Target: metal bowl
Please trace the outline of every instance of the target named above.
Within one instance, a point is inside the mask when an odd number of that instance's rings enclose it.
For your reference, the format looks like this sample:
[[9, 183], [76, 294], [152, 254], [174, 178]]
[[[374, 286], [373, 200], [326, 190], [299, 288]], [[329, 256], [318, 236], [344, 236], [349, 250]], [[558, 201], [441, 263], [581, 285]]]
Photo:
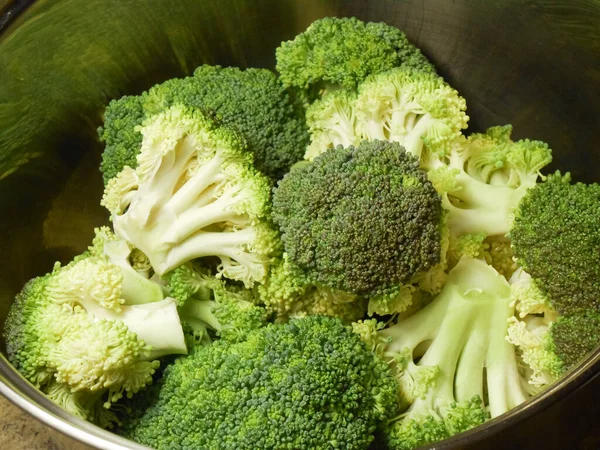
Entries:
[[[168, 2], [163, 0], [0, 0], [0, 236], [0, 320], [2, 324], [15, 294], [28, 278], [47, 272], [55, 260], [66, 261], [83, 250], [92, 238], [92, 229], [107, 222], [107, 213], [98, 205], [103, 185], [97, 168], [101, 146], [95, 136], [107, 101], [128, 93], [135, 94], [166, 78], [188, 74], [201, 63], [263, 67], [274, 66], [274, 49], [283, 40], [290, 39], [317, 18], [330, 15], [353, 16], [370, 21], [383, 21], [401, 28], [439, 68], [444, 77], [466, 97], [472, 131], [480, 131], [489, 126], [513, 123], [516, 138], [526, 137], [548, 141], [555, 152], [554, 168], [571, 171], [576, 179], [589, 182], [600, 179], [600, 3], [596, 0], [506, 0], [502, 1], [446, 0], [181, 0]], [[600, 351], [596, 352], [551, 388], [512, 411], [476, 429], [435, 445], [439, 449], [494, 449], [499, 448], [600, 449]], [[33, 416], [72, 439], [101, 449], [139, 449], [143, 448], [63, 412], [28, 383], [0, 355], [0, 392]]]

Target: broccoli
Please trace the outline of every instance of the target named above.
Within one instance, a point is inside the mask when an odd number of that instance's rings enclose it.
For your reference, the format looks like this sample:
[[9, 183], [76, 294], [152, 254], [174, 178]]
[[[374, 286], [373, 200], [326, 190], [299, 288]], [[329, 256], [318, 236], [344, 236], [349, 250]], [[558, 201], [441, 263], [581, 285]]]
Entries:
[[276, 51], [277, 69], [284, 85], [302, 90], [307, 93], [308, 100], [319, 95], [321, 90], [334, 88], [355, 89], [367, 76], [398, 67], [407, 67], [435, 74], [435, 68], [422, 54], [420, 50], [410, 43], [403, 32], [384, 23], [365, 23], [355, 18], [342, 18], [328, 17], [313, 22], [306, 31], [296, 36], [293, 41], [283, 42]]
[[308, 134], [303, 119], [298, 116], [289, 96], [273, 73], [264, 69], [248, 69], [244, 71], [237, 68], [226, 68], [205, 65], [198, 68], [191, 77], [169, 80], [138, 96], [127, 96], [111, 102], [105, 111], [103, 127], [99, 129], [100, 138], [106, 145], [102, 158], [101, 168], [106, 184], [127, 166], [133, 168], [137, 167], [137, 156], [141, 149], [142, 137], [138, 128], [146, 119], [167, 109], [175, 103], [213, 112], [226, 124], [232, 126], [242, 133], [248, 144], [248, 149], [253, 153], [256, 168], [274, 180], [280, 179], [293, 163], [301, 159], [308, 142]]
[[546, 144], [540, 141], [523, 140], [515, 142], [511, 141], [512, 126], [490, 127], [485, 134], [473, 134], [469, 138], [457, 141], [450, 152], [443, 158], [432, 158], [425, 164], [429, 170], [429, 177], [444, 198], [444, 207], [449, 211], [448, 224], [453, 233], [457, 235], [485, 233], [487, 235], [504, 235], [509, 232], [512, 213], [529, 188], [534, 187], [539, 178], [541, 169], [551, 162], [551, 151]]
[[306, 151], [305, 159], [312, 160], [318, 155], [338, 145], [355, 145], [362, 140], [387, 140], [400, 143], [410, 153], [424, 160], [430, 155], [445, 154], [449, 152], [453, 144], [461, 135], [461, 130], [467, 127], [468, 117], [465, 113], [466, 101], [440, 77], [434, 74], [403, 68], [398, 68], [370, 76], [358, 86], [357, 91], [333, 91], [311, 105], [307, 110], [306, 116], [312, 141]]
[[193, 334], [200, 335], [200, 340], [204, 341], [210, 329], [219, 338], [231, 340], [243, 340], [250, 331], [265, 325], [267, 320], [267, 311], [263, 308], [256, 305], [258, 301], [253, 290], [246, 289], [242, 286], [216, 278], [212, 270], [191, 263], [187, 263], [166, 274], [168, 294], [177, 302], [180, 319], [190, 328]]
[[213, 256], [220, 257], [219, 275], [244, 282], [248, 286], [265, 279], [272, 253], [277, 251], [279, 244], [278, 232], [270, 225], [270, 184], [268, 179], [255, 170], [251, 163], [252, 155], [245, 151], [244, 139], [232, 129], [219, 124], [197, 109], [176, 105], [148, 119], [139, 131], [144, 136], [136, 170], [126, 166], [106, 187], [102, 203], [110, 211], [115, 233], [143, 252], [148, 258], [155, 272], [162, 275], [193, 259]]
[[399, 413], [388, 425], [383, 434], [390, 449], [410, 449], [446, 438], [481, 424], [489, 418], [498, 416], [526, 400], [533, 392], [519, 370], [520, 361], [513, 346], [506, 340], [508, 320], [514, 314], [508, 281], [482, 260], [464, 257], [450, 272], [447, 282], [439, 295], [422, 309], [386, 329], [378, 330], [376, 323], [358, 324], [354, 327], [394, 369], [400, 388]]
[[520, 267], [511, 280], [513, 301], [516, 305], [520, 317], [511, 319], [508, 339], [518, 347], [531, 371], [531, 383], [535, 385], [546, 384], [558, 378], [600, 344], [600, 252], [600, 184], [572, 184], [570, 174], [562, 175], [558, 172], [548, 176], [545, 181], [528, 190], [516, 209], [512, 226], [509, 234], [517, 261]]
[[337, 319], [320, 316], [310, 316], [302, 319], [294, 319], [285, 324], [271, 325], [255, 330], [242, 342], [218, 341], [207, 347], [198, 347], [188, 356], [180, 359], [166, 369], [154, 401], [140, 414], [134, 413], [121, 430], [123, 436], [158, 450], [173, 448], [233, 449], [237, 450], [265, 448], [292, 449], [306, 448], [317, 449], [345, 448], [350, 449], [366, 449], [371, 442], [377, 425], [395, 411], [397, 387], [388, 366], [369, 350], [352, 331]]
[[311, 163], [293, 168], [278, 184], [273, 197], [273, 218], [280, 228], [285, 251], [292, 269], [310, 284], [352, 294], [371, 297], [392, 295], [415, 275], [430, 270], [440, 262], [442, 210], [440, 197], [419, 167], [418, 161], [398, 144], [380, 141], [364, 141], [357, 147], [339, 147], [318, 157]]
[[119, 242], [104, 229], [99, 229], [91, 249], [64, 267], [57, 263], [51, 273], [31, 280], [16, 297], [6, 320], [4, 332], [9, 360], [25, 377], [54, 401], [76, 415], [106, 427], [118, 420], [110, 407], [124, 395], [131, 396], [152, 381], [152, 375], [159, 365], [157, 358], [167, 354], [185, 354], [187, 350], [175, 303], [171, 298], [158, 299], [154, 288], [148, 283], [126, 284], [127, 279], [135, 279], [135, 272], [122, 261], [115, 265], [109, 256], [102, 254], [99, 249], [109, 247]]

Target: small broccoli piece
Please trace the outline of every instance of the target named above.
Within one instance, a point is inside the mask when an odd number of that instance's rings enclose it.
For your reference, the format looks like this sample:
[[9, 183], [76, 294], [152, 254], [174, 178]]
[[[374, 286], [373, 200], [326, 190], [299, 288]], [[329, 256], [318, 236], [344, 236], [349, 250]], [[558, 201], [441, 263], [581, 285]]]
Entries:
[[484, 134], [475, 134], [457, 143], [448, 156], [449, 162], [445, 163], [438, 161], [431, 163], [430, 179], [444, 198], [444, 206], [448, 211], [448, 224], [453, 234], [460, 236], [466, 234], [504, 235], [508, 233], [513, 212], [529, 188], [533, 187], [538, 180], [540, 170], [551, 161], [551, 151], [545, 143], [538, 141], [523, 140], [514, 142], [509, 138], [513, 128], [508, 125], [503, 127], [492, 127]]
[[287, 255], [285, 254], [272, 265], [269, 275], [265, 283], [256, 286], [256, 294], [258, 301], [270, 312], [276, 314], [278, 320], [282, 321], [295, 317], [302, 317], [308, 315], [323, 315], [336, 317], [345, 322], [351, 323], [363, 317], [366, 312], [367, 299], [356, 295], [336, 290], [323, 286], [317, 286], [309, 283], [301, 273], [291, 267]]
[[461, 130], [467, 127], [468, 117], [465, 113], [466, 101], [440, 77], [432, 73], [427, 73], [402, 68], [398, 68], [371, 76], [358, 86], [357, 92], [335, 92], [326, 95], [307, 109], [307, 121], [311, 137], [311, 143], [306, 151], [305, 158], [311, 160], [320, 154], [339, 145], [353, 144], [362, 140], [386, 140], [400, 143], [407, 151], [423, 161], [424, 166], [431, 155], [444, 155], [450, 152], [453, 144], [461, 135]]
[[307, 92], [309, 98], [319, 94], [323, 89], [340, 88], [353, 89], [368, 76], [397, 67], [407, 67], [435, 74], [435, 67], [424, 57], [419, 49], [412, 45], [401, 31], [384, 23], [365, 23], [355, 18], [343, 18], [327, 17], [314, 22], [302, 33], [296, 36], [294, 40], [285, 42], [276, 50], [277, 68], [284, 85], [300, 89]]
[[595, 311], [591, 311], [583, 313], [567, 316], [561, 316], [549, 327], [550, 348], [563, 364], [563, 372], [573, 367], [578, 363], [586, 356], [600, 345], [600, 313]]
[[141, 149], [142, 137], [138, 128], [151, 116], [163, 112], [176, 103], [213, 112], [225, 123], [242, 133], [248, 144], [248, 148], [254, 155], [254, 162], [258, 170], [274, 180], [280, 179], [293, 163], [301, 159], [308, 142], [308, 134], [303, 119], [298, 116], [288, 94], [274, 74], [264, 69], [250, 69], [226, 68], [205, 65], [198, 68], [192, 77], [169, 80], [138, 96], [128, 96], [118, 100], [113, 100], [106, 109], [103, 127], [99, 130], [101, 140], [107, 145], [103, 154], [101, 168], [106, 183], [126, 167], [137, 168], [137, 156]]
[[[215, 332], [216, 337], [231, 340], [243, 340], [250, 331], [264, 326], [267, 321], [267, 310], [255, 304], [258, 302], [253, 291], [244, 288], [217, 278], [213, 272], [209, 269], [188, 263], [175, 269], [166, 275], [168, 293], [177, 301], [180, 319], [191, 328], [192, 332], [203, 337], [209, 337], [205, 334], [210, 330]], [[200, 340], [205, 343], [205, 338]]]
[[407, 318], [400, 319], [397, 324], [378, 332], [377, 340], [371, 336], [370, 342], [376, 342], [380, 352], [395, 370], [400, 387], [400, 407], [405, 409], [389, 425], [384, 435], [390, 449], [410, 449], [446, 438], [481, 424], [489, 418], [498, 416], [526, 400], [531, 395], [526, 382], [519, 370], [519, 360], [514, 347], [506, 339], [509, 319], [515, 312], [511, 304], [510, 287], [506, 279], [482, 260], [464, 257], [450, 272], [447, 282], [439, 295], [422, 309]]
[[182, 106], [175, 106], [147, 120], [140, 131], [144, 138], [136, 169], [126, 168], [108, 183], [102, 203], [110, 212], [116, 234], [132, 244], [147, 256], [155, 272], [162, 275], [193, 259], [214, 256], [220, 258], [219, 273], [228, 278], [243, 281], [248, 287], [256, 281], [263, 281], [266, 276], [271, 256], [279, 247], [278, 232], [270, 225], [270, 182], [253, 168], [250, 154], [245, 151], [243, 138], [231, 129], [216, 123], [200, 111]]
[[64, 267], [57, 263], [52, 273], [31, 280], [16, 297], [5, 323], [4, 332], [9, 360], [24, 376], [52, 399], [74, 414], [103, 426], [109, 426], [117, 419], [109, 407], [124, 395], [132, 396], [152, 381], [152, 375], [159, 365], [157, 358], [167, 354], [183, 354], [187, 352], [175, 302], [171, 299], [158, 300], [152, 296], [152, 288], [148, 297], [144, 282], [134, 290], [125, 291], [125, 283], [130, 271], [112, 263], [105, 255], [94, 255], [94, 245], [91, 250]]
[[404, 151], [399, 144], [380, 141], [364, 141], [357, 147], [339, 147], [318, 157], [311, 163], [293, 168], [279, 183], [275, 191], [273, 203], [273, 216], [282, 233], [282, 240], [291, 266], [310, 284], [361, 296], [374, 296], [393, 292], [416, 274], [427, 271], [440, 262], [442, 209], [439, 196], [418, 165], [416, 158]]
[[397, 387], [387, 365], [366, 348], [358, 336], [336, 319], [322, 316], [311, 316], [303, 319], [294, 319], [285, 324], [272, 325], [253, 331], [244, 342], [218, 341], [207, 347], [198, 347], [188, 357], [182, 358], [166, 369], [157, 398], [139, 418], [136, 414], [121, 430], [123, 436], [158, 450], [173, 448], [233, 449], [237, 450], [265, 448], [292, 449], [306, 448], [327, 449], [342, 447], [349, 449], [366, 449], [372, 441], [376, 426], [395, 410]]
[[557, 173], [548, 176], [546, 181], [529, 190], [515, 211], [513, 225], [509, 235], [518, 264], [532, 277], [536, 285], [547, 298], [551, 307], [561, 315], [569, 315], [600, 311], [600, 219], [600, 185], [596, 184], [586, 185], [581, 183], [571, 184], [570, 174], [563, 175]]

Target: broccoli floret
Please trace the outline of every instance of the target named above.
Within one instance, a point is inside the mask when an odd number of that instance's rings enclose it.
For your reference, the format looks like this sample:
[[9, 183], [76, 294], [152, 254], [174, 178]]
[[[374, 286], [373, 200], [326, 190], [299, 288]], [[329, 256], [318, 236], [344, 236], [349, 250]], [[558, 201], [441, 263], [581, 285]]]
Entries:
[[365, 23], [355, 18], [343, 18], [327, 17], [314, 22], [302, 33], [296, 36], [294, 40], [285, 42], [276, 50], [277, 68], [284, 85], [300, 89], [306, 92], [309, 98], [316, 96], [324, 89], [338, 88], [353, 89], [369, 75], [388, 70], [397, 67], [407, 67], [435, 74], [435, 68], [422, 54], [420, 50], [410, 43], [403, 32], [384, 23]]
[[137, 156], [141, 149], [142, 137], [138, 128], [148, 117], [164, 111], [176, 103], [214, 112], [224, 124], [232, 126], [242, 133], [248, 144], [248, 148], [254, 155], [254, 162], [258, 170], [274, 180], [280, 179], [293, 163], [301, 159], [308, 142], [308, 134], [303, 119], [298, 116], [288, 94], [274, 74], [264, 69], [250, 69], [226, 68], [205, 65], [198, 68], [191, 77], [169, 80], [138, 96], [128, 96], [111, 102], [105, 112], [103, 127], [99, 130], [101, 140], [107, 145], [103, 155], [101, 168], [106, 183], [115, 176], [126, 166], [133, 168], [137, 167]]
[[339, 447], [350, 449], [366, 449], [371, 442], [377, 424], [386, 419], [395, 409], [397, 387], [387, 365], [372, 353], [351, 330], [336, 319], [323, 316], [312, 316], [302, 319], [294, 319], [285, 324], [272, 325], [253, 331], [244, 342], [218, 341], [207, 347], [197, 347], [195, 351], [166, 369], [157, 399], [139, 417], [135, 417], [121, 429], [124, 436], [159, 450], [173, 448], [233, 449], [237, 450], [265, 448], [292, 449], [329, 449]]
[[398, 68], [371, 76], [358, 86], [357, 92], [332, 92], [310, 106], [307, 111], [307, 121], [312, 140], [305, 154], [305, 159], [311, 160], [320, 154], [338, 145], [354, 144], [363, 140], [386, 140], [401, 143], [408, 152], [425, 161], [432, 155], [449, 153], [453, 144], [461, 135], [461, 130], [467, 127], [466, 101], [440, 77], [432, 73], [428, 73], [402, 68]]
[[532, 277], [536, 285], [548, 299], [551, 307], [561, 315], [568, 315], [600, 311], [600, 219], [600, 185], [596, 184], [587, 185], [580, 183], [572, 184], [569, 174], [563, 175], [558, 173], [548, 176], [546, 181], [527, 191], [514, 214], [514, 221], [509, 235], [518, 264]]
[[514, 142], [509, 138], [513, 128], [509, 125], [501, 127], [492, 127], [484, 134], [473, 134], [469, 138], [458, 141], [446, 157], [447, 161], [443, 162], [439, 159], [429, 161], [429, 177], [444, 198], [444, 206], [448, 211], [448, 224], [453, 234], [459, 236], [467, 234], [505, 235], [509, 230], [513, 212], [529, 188], [534, 187], [539, 178], [540, 170], [551, 161], [551, 151], [545, 143], [538, 141], [523, 140]]
[[217, 278], [213, 272], [209, 269], [188, 263], [175, 269], [166, 275], [168, 292], [177, 302], [180, 319], [190, 327], [193, 333], [206, 337], [206, 333], [210, 330], [214, 332], [217, 337], [230, 340], [243, 340], [249, 332], [266, 325], [268, 313], [264, 308], [257, 306], [258, 300], [255, 296], [255, 292]]
[[[126, 288], [125, 280], [135, 273], [131, 267], [124, 269], [122, 264], [115, 265], [107, 255], [97, 254], [99, 243], [104, 241], [104, 236], [99, 236], [91, 250], [64, 267], [57, 263], [51, 273], [31, 280], [16, 297], [5, 323], [4, 332], [9, 360], [24, 376], [52, 399], [72, 413], [103, 426], [109, 426], [117, 419], [109, 407], [124, 395], [131, 396], [152, 381], [152, 375], [159, 365], [157, 358], [167, 354], [185, 354], [187, 350], [175, 303], [172, 299], [157, 300], [154, 290], [144, 283]], [[115, 240], [107, 242], [105, 246], [119, 242]]]
[[[421, 310], [386, 329], [370, 335], [371, 345], [395, 368], [400, 389], [400, 413], [390, 422], [384, 436], [391, 449], [410, 449], [446, 438], [481, 424], [489, 418], [498, 416], [526, 400], [531, 395], [526, 380], [519, 371], [519, 361], [514, 347], [506, 339], [509, 318], [515, 313], [510, 296], [510, 287], [506, 279], [482, 260], [464, 257], [450, 272], [447, 282], [439, 295]], [[360, 335], [369, 335], [363, 331]]]
[[404, 151], [400, 144], [380, 141], [364, 141], [357, 147], [339, 147], [316, 158], [313, 162], [293, 168], [278, 184], [273, 198], [273, 216], [281, 231], [283, 244], [291, 266], [310, 284], [361, 296], [385, 295], [411, 279], [416, 274], [427, 271], [440, 262], [442, 209], [440, 198], [413, 156]]
[[253, 168], [250, 154], [245, 151], [243, 138], [233, 130], [217, 123], [198, 110], [177, 105], [150, 118], [139, 131], [144, 136], [136, 170], [127, 167], [108, 183], [102, 203], [110, 211], [115, 233], [142, 251], [148, 257], [155, 272], [160, 276], [193, 259], [214, 256], [220, 258], [219, 273], [228, 278], [242, 281], [249, 286], [266, 277], [271, 255], [277, 251], [279, 244], [278, 232], [270, 225], [270, 182]]

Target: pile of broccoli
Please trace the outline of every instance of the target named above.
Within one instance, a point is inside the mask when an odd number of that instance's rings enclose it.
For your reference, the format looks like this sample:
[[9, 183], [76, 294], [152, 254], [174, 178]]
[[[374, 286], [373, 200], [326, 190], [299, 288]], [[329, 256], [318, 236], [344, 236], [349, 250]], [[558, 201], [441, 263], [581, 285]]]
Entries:
[[155, 449], [368, 449], [408, 450], [453, 436], [503, 414], [544, 390], [600, 345], [600, 184], [573, 183], [568, 173], [541, 174], [553, 157], [547, 144], [532, 139], [513, 140], [511, 125], [495, 126], [482, 133], [467, 134], [466, 100], [438, 74], [433, 64], [399, 30], [381, 23], [365, 23], [353, 18], [323, 18], [276, 50], [277, 71], [200, 66], [191, 77], [166, 81], [141, 94], [111, 101], [98, 134], [105, 145], [101, 167], [106, 187], [101, 203], [109, 210], [111, 226], [98, 228], [88, 250], [65, 264], [57, 262], [48, 274], [30, 280], [16, 297], [3, 328], [9, 359], [25, 378], [68, 412]]

